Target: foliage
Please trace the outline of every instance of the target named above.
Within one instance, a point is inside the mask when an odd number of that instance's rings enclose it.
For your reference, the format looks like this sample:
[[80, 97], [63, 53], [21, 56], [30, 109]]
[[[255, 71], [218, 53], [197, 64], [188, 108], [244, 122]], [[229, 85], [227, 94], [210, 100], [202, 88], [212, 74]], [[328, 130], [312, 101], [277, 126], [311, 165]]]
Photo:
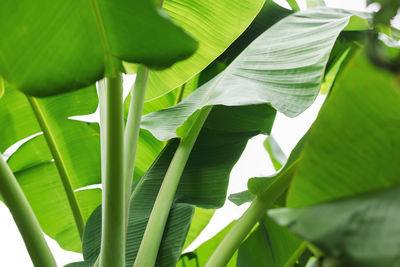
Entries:
[[[57, 241], [63, 249], [82, 253], [84, 260], [67, 266], [133, 266], [142, 267], [165, 266], [397, 266], [399, 257], [398, 170], [400, 163], [400, 103], [398, 30], [389, 25], [399, 6], [398, 1], [380, 1], [381, 9], [375, 14], [328, 8], [323, 1], [307, 1], [308, 9], [300, 11], [296, 1], [288, 1], [293, 10], [284, 9], [270, 0], [229, 0], [213, 1], [203, 0], [129, 1], [93, 0], [84, 2], [42, 1], [41, 5], [25, 0], [14, 2], [7, 0], [0, 4], [0, 113], [0, 153], [12, 154], [0, 160], [0, 196], [13, 215], [35, 266], [56, 266], [41, 231]], [[314, 123], [287, 158], [273, 137], [269, 135], [264, 144], [277, 173], [269, 177], [254, 177], [248, 180], [248, 190], [227, 197], [236, 204], [251, 203], [246, 213], [192, 252], [184, 251], [208, 224], [215, 210], [222, 207], [226, 200], [230, 173], [250, 138], [259, 134], [270, 135], [278, 111], [289, 117], [298, 116], [312, 104], [320, 92], [328, 96]], [[137, 74], [136, 84], [126, 99], [122, 99], [122, 72]], [[100, 124], [83, 122], [73, 117], [93, 114], [99, 106]]]

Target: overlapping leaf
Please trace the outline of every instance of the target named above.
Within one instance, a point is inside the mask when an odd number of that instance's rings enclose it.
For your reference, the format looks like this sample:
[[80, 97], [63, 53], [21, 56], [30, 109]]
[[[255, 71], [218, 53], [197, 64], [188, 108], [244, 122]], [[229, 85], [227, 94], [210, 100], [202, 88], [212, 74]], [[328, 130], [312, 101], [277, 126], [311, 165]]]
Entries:
[[2, 38], [0, 45], [0, 73], [9, 83], [26, 93], [37, 96], [53, 95], [90, 85], [112, 71], [120, 68], [120, 60], [142, 63], [150, 66], [161, 67], [168, 66], [191, 55], [197, 49], [197, 42], [171, 21], [157, 9], [155, 1], [128, 0], [120, 0], [116, 1], [106, 0], [77, 1], [46, 0], [39, 3], [26, 0], [16, 2], [8, 0], [2, 2], [0, 6], [0, 34]]
[[[202, 70], [227, 49], [227, 48], [248, 26], [263, 6], [264, 0], [223, 0], [217, 1], [201, 0], [197, 1], [185, 0], [166, 0], [163, 5], [164, 11], [185, 30], [193, 35], [199, 42], [199, 47], [192, 57], [176, 64], [170, 68], [160, 71], [152, 71], [149, 76], [148, 88], [146, 99], [150, 100], [165, 94], [181, 85]], [[172, 43], [176, 44], [176, 39]]]
[[208, 105], [217, 105], [236, 106], [269, 103], [278, 110], [289, 116], [296, 116], [306, 109], [314, 100], [318, 93], [327, 62], [334, 43], [339, 34], [349, 23], [354, 14], [343, 10], [323, 8], [316, 8], [293, 14], [283, 19], [270, 28], [253, 42], [228, 66], [226, 70], [212, 80], [205, 84], [176, 106], [146, 115], [142, 122], [142, 127], [148, 130], [160, 140], [166, 140], [178, 136], [182, 136], [185, 127], [181, 127], [196, 111]]
[[[283, 227], [278, 225], [266, 216], [263, 216], [256, 228], [239, 247], [236, 267], [257, 267], [262, 266], [281, 267], [286, 265], [293, 254], [303, 245], [302, 240]], [[293, 266], [303, 266], [297, 264]]]
[[400, 230], [396, 211], [400, 209], [397, 204], [399, 179], [398, 170], [400, 163], [400, 136], [397, 130], [400, 126], [400, 88], [397, 78], [391, 73], [375, 68], [361, 51], [354, 60], [350, 62], [323, 106], [317, 119], [304, 139], [304, 143], [288, 194], [287, 203], [290, 208], [271, 212], [274, 218], [283, 225], [287, 226], [302, 237], [313, 242], [325, 251], [328, 256], [352, 266], [389, 266], [397, 264], [398, 252], [391, 248], [399, 246], [396, 237]]
[[[40, 134], [26, 142], [9, 158], [8, 163], [15, 174], [31, 205], [45, 233], [55, 239], [64, 249], [76, 251], [80, 251], [80, 240], [77, 227], [58, 172], [44, 136]], [[87, 186], [100, 183], [99, 133], [98, 126], [68, 119], [69, 116], [89, 114], [95, 111], [97, 104], [97, 96], [94, 86], [75, 92], [50, 98], [36, 99], [42, 118], [49, 130], [48, 134], [54, 139], [64, 167], [67, 169], [69, 182], [74, 190]], [[4, 97], [0, 99], [0, 123], [2, 130], [0, 134], [0, 145], [2, 152], [11, 145], [22, 139], [42, 131], [26, 96], [7, 86]], [[80, 191], [75, 193], [79, 204], [83, 219], [86, 220], [93, 210], [101, 202], [101, 192], [97, 189]]]

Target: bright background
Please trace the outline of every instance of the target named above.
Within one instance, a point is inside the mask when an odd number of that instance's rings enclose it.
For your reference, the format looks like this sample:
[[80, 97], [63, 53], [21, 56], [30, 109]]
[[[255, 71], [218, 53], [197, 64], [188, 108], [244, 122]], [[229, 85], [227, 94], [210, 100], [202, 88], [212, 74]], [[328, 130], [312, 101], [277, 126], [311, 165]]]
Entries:
[[[230, 175], [230, 182], [227, 195], [248, 189], [246, 186], [248, 178], [271, 175], [275, 172], [268, 155], [263, 146], [266, 136], [260, 135], [253, 138], [249, 141], [243, 154], [233, 169]], [[33, 266], [17, 228], [7, 207], [0, 201], [0, 267], [26, 267]], [[278, 112], [272, 131], [272, 135], [280, 145], [285, 154], [289, 155], [291, 151], [299, 140], [306, 132], [315, 119], [320, 108], [325, 98], [324, 96], [319, 96], [313, 105], [298, 117], [294, 118], [289, 118]], [[224, 207], [216, 211], [210, 223], [195, 241], [186, 251], [194, 249], [199, 245], [210, 238], [226, 226], [233, 220], [238, 218], [247, 208], [250, 204], [245, 204], [239, 207], [227, 200]], [[63, 266], [68, 263], [82, 260], [82, 254], [65, 251], [53, 240], [47, 237], [49, 245], [56, 259], [59, 266]], [[327, 6], [349, 9], [360, 10], [376, 10], [377, 6], [371, 6], [367, 8], [365, 0], [325, 0]], [[131, 76], [124, 79], [124, 91], [128, 92], [135, 78]], [[285, 0], [273, 0], [283, 6], [289, 8]], [[305, 0], [298, 0], [299, 6], [303, 9], [306, 7]], [[398, 16], [394, 21], [397, 27], [400, 27], [400, 17]], [[98, 116], [92, 116], [92, 120], [96, 118]]]

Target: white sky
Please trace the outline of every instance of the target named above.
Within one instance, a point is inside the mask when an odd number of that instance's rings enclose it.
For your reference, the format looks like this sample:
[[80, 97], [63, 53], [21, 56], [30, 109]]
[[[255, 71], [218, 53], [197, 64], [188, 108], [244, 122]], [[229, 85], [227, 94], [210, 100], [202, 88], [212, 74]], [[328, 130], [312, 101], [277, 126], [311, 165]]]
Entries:
[[[239, 192], [247, 189], [246, 185], [248, 179], [252, 177], [270, 175], [274, 173], [274, 169], [264, 148], [263, 143], [266, 137], [259, 135], [250, 140], [242, 156], [231, 172], [230, 183], [228, 190], [228, 194]], [[0, 201], [0, 266], [5, 267], [27, 267], [32, 266], [30, 259], [18, 230], [6, 206]], [[288, 118], [282, 114], [278, 114], [272, 131], [272, 134], [281, 146], [284, 152], [288, 155], [292, 149], [308, 129], [316, 117], [318, 111], [324, 100], [324, 96], [320, 96], [314, 104], [309, 109], [299, 116], [293, 119]], [[193, 249], [203, 242], [207, 240], [244, 212], [248, 206], [245, 204], [239, 207], [227, 200], [223, 208], [217, 210], [211, 222], [189, 249]], [[82, 260], [81, 254], [69, 252], [62, 250], [54, 240], [47, 238], [51, 249], [55, 256], [59, 267], [71, 262]], [[358, 10], [365, 10], [365, 0], [325, 0], [328, 6], [342, 8]], [[133, 81], [132, 76], [124, 82], [124, 89], [128, 91]], [[285, 0], [274, 0], [278, 3], [288, 8], [288, 6]], [[305, 0], [298, 0], [299, 5], [303, 10], [305, 7]], [[399, 25], [400, 18], [396, 18], [396, 24]]]

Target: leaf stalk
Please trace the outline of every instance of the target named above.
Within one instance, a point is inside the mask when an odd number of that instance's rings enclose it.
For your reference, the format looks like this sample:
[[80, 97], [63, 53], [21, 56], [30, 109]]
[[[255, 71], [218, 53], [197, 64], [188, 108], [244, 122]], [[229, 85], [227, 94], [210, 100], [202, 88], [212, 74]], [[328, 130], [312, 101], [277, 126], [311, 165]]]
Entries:
[[276, 180], [267, 188], [265, 192], [255, 198], [247, 210], [239, 219], [230, 230], [218, 246], [209, 259], [204, 267], [222, 267], [226, 265], [254, 226], [271, 206], [272, 206], [276, 199], [287, 189], [292, 178], [293, 171], [289, 170], [276, 178]]
[[23, 192], [14, 175], [0, 153], [0, 194], [11, 213], [24, 241], [26, 247], [34, 266], [53, 267], [57, 266], [54, 258], [46, 242], [38, 221], [30, 205]]
[[134, 265], [136, 267], [151, 267], [155, 266], [158, 252], [168, 217], [175, 195], [178, 186], [184, 169], [193, 147], [202, 127], [213, 106], [209, 106], [202, 109], [197, 116], [187, 134], [181, 141], [176, 151], [167, 171], [154, 205], [136, 258]]
[[126, 230], [125, 223], [126, 221], [125, 182], [123, 174], [123, 136], [124, 132], [122, 84], [122, 75], [119, 73], [116, 77], [110, 78], [106, 78], [106, 84], [105, 88], [100, 88], [99, 92], [100, 96], [100, 111], [101, 143], [103, 196], [102, 215], [102, 234], [99, 267], [105, 267], [113, 266], [116, 267], [125, 267], [125, 236]]

